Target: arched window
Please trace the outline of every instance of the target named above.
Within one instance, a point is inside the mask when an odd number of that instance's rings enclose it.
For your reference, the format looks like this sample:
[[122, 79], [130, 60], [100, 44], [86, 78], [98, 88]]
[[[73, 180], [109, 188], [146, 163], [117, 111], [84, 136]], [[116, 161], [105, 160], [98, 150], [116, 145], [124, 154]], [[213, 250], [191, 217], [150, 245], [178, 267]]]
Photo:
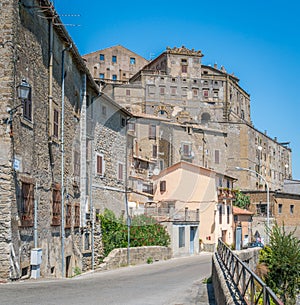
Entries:
[[209, 113], [203, 113], [201, 116], [201, 123], [204, 124], [208, 123], [209, 122], [211, 118]]

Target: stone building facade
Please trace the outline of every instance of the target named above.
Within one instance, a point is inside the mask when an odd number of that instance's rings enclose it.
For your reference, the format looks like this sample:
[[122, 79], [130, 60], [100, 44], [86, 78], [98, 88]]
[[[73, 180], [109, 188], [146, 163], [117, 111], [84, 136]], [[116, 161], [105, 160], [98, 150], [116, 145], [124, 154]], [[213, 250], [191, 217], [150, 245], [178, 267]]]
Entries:
[[265, 189], [265, 185], [257, 181], [257, 177], [251, 175], [245, 171], [235, 171], [235, 167], [245, 167], [256, 171], [264, 176], [269, 185], [271, 190], [283, 189], [284, 179], [292, 177], [291, 149], [288, 142], [282, 143], [255, 128], [251, 121], [250, 104], [250, 96], [239, 84], [239, 79], [232, 74], [227, 73], [224, 67], [219, 68], [215, 65], [214, 67], [206, 66], [201, 63], [203, 55], [200, 51], [190, 50], [182, 46], [181, 48], [168, 49], [134, 75], [127, 84], [104, 88], [116, 101], [135, 114], [141, 113], [166, 120], [173, 124], [172, 136], [168, 141], [170, 146], [174, 148], [174, 153], [168, 155], [173, 157], [165, 164], [173, 164], [178, 161], [178, 152], [182, 150], [181, 142], [186, 141], [185, 147], [189, 161], [194, 163], [238, 178], [237, 188], [246, 189]]
[[[277, 191], [271, 191], [269, 195], [269, 221], [271, 228], [275, 221], [280, 226], [284, 225], [286, 231], [290, 232], [295, 230], [295, 236], [300, 238], [300, 231], [299, 227], [300, 215], [300, 194], [295, 194]], [[255, 239], [255, 234], [259, 233], [265, 242], [266, 240], [266, 236], [265, 227], [267, 223], [267, 191], [245, 191], [245, 195], [246, 194], [250, 196], [251, 204], [249, 210], [254, 213], [252, 227], [252, 235]]]
[[132, 137], [127, 137], [127, 122], [132, 115], [104, 94], [102, 94], [95, 99], [88, 109], [88, 135], [89, 139], [88, 148], [89, 171], [90, 185], [91, 189], [89, 195], [92, 199], [96, 214], [102, 213], [106, 209], [112, 210], [118, 217], [126, 211], [126, 198], [125, 193], [128, 182], [126, 177], [128, 174], [128, 158], [132, 155], [131, 150]]
[[[42, 260], [40, 271], [42, 276], [72, 276], [75, 266], [84, 271], [91, 268], [92, 259], [89, 222], [87, 216], [89, 205], [87, 189], [86, 118], [87, 107], [92, 103], [94, 97], [98, 96], [99, 90], [72, 41], [58, 17], [50, 1], [9, 0], [1, 2], [0, 41], [0, 55], [1, 60], [0, 81], [1, 85], [0, 94], [0, 184], [0, 279], [16, 279], [30, 275], [30, 266], [31, 250], [37, 247], [42, 249]], [[30, 85], [29, 97], [19, 101], [16, 88], [24, 77]]]
[[98, 84], [121, 83], [128, 82], [129, 79], [144, 66], [149, 62], [139, 55], [127, 49], [120, 45], [116, 45], [118, 46], [111, 47], [87, 54], [82, 56], [86, 60], [86, 64], [91, 73]]

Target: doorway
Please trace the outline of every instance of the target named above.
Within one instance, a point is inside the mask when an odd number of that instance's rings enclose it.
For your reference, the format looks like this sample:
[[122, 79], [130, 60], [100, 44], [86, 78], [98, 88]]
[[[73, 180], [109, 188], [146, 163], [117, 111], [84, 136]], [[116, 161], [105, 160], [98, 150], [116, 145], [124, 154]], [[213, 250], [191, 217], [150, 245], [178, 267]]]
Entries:
[[195, 238], [196, 234], [197, 228], [198, 227], [192, 226], [190, 228], [190, 254], [194, 254], [195, 252]]

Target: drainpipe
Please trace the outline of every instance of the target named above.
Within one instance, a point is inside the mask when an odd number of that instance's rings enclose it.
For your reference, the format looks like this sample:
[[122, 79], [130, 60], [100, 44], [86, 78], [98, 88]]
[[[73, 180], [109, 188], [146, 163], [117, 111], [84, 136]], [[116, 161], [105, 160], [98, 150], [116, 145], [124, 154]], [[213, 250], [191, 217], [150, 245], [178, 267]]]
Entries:
[[[36, 197], [35, 195], [34, 204], [34, 248], [37, 248], [38, 243], [37, 242], [37, 208], [38, 202]], [[37, 194], [37, 183], [36, 181], [35, 188], [35, 194]]]
[[125, 205], [127, 220], [127, 261], [128, 267], [130, 264], [130, 231], [131, 221], [129, 213], [128, 200], [128, 122], [130, 121], [131, 117], [127, 117], [126, 121], [125, 132], [125, 178], [125, 201]]
[[82, 102], [81, 106], [80, 125], [80, 149], [81, 153], [80, 180], [80, 209], [81, 215], [80, 220], [80, 224], [82, 228], [86, 227], [86, 215], [88, 202], [87, 201], [87, 157], [86, 153], [87, 135], [86, 125], [87, 121], [86, 102], [86, 97], [87, 93], [86, 84], [87, 81], [86, 74], [83, 74], [81, 80], [82, 88], [81, 92]]
[[49, 69], [48, 74], [49, 72], [49, 77], [48, 82], [49, 80], [48, 97], [48, 123], [48, 134], [49, 142], [51, 138], [52, 126], [51, 120], [52, 116], [52, 109], [53, 89], [53, 22], [50, 18], [49, 25]]
[[94, 151], [93, 144], [94, 139], [92, 135], [91, 145], [91, 149], [90, 168], [90, 206], [92, 221], [91, 241], [92, 253], [92, 270], [94, 270], [94, 259], [95, 255], [94, 246], [94, 237], [95, 221], [94, 208], [93, 203], [92, 192], [93, 174], [93, 156], [94, 154], [93, 149]]
[[61, 103], [61, 247], [62, 273], [62, 277], [64, 277], [64, 247], [65, 235], [64, 224], [65, 226], [64, 219], [64, 105], [64, 100], [65, 96], [64, 91], [65, 84], [64, 77], [65, 72], [64, 69], [64, 58], [65, 52], [70, 50], [72, 48], [72, 45], [62, 50], [62, 64], [61, 75], [62, 79], [61, 88], [61, 94], [62, 98]]

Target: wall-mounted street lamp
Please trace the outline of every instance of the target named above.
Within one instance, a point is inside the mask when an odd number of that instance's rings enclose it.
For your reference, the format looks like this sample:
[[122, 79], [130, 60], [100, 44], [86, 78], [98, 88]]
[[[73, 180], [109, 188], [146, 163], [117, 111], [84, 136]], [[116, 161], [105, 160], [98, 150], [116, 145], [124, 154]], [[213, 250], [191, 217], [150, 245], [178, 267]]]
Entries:
[[22, 79], [21, 83], [16, 87], [17, 89], [17, 96], [20, 101], [21, 99], [21, 104], [18, 105], [12, 108], [7, 108], [7, 111], [10, 116], [9, 117], [6, 121], [6, 122], [10, 127], [10, 137], [13, 137], [13, 128], [12, 123], [13, 119], [13, 115], [17, 110], [19, 108], [23, 106], [24, 100], [26, 100], [28, 98], [30, 91], [31, 87], [30, 86], [25, 79]]
[[268, 183], [264, 177], [262, 175], [251, 169], [239, 167], [234, 168], [239, 171], [247, 171], [251, 173], [253, 173], [258, 176], [265, 182], [267, 190], [267, 215], [266, 236], [266, 241], [268, 244], [268, 234], [270, 221], [269, 208], [270, 204], [269, 187]]
[[21, 83], [17, 86], [18, 99], [23, 100], [27, 99], [30, 91], [30, 86], [25, 79], [22, 79]]

